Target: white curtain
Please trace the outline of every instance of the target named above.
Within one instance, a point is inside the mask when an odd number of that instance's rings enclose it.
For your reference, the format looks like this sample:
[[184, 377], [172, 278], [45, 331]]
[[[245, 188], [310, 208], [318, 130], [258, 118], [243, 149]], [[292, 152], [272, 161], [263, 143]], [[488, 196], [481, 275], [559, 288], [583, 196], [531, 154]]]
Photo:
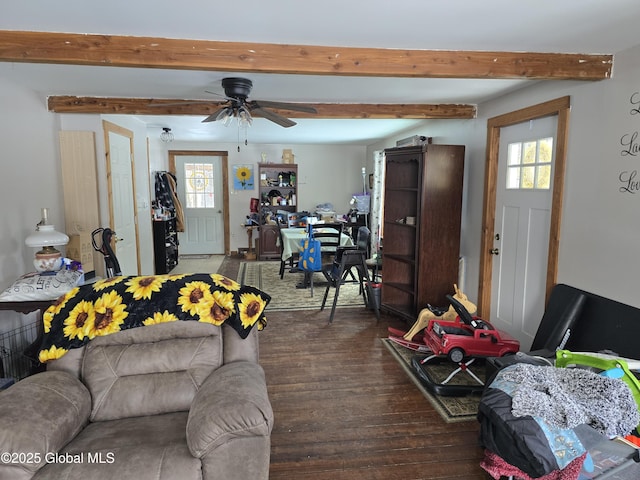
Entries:
[[378, 254], [380, 249], [380, 239], [383, 233], [384, 203], [383, 205], [384, 191], [385, 163], [385, 158], [384, 151], [374, 151], [374, 179], [371, 202], [372, 202], [371, 211], [371, 226], [372, 238], [371, 247], [372, 257]]

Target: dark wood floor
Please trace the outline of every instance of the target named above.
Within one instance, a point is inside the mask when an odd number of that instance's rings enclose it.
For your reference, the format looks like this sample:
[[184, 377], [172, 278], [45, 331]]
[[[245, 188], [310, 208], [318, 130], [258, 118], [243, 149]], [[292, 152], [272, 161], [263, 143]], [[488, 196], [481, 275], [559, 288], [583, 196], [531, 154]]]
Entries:
[[[269, 392], [275, 418], [272, 440], [270, 479], [321, 480], [382, 480], [447, 479], [484, 480], [491, 478], [478, 466], [483, 453], [478, 444], [479, 426], [477, 422], [447, 424], [408, 378], [381, 342], [389, 325], [404, 327], [403, 323], [393, 317], [384, 315], [377, 326], [374, 314], [364, 308], [337, 309], [333, 325], [327, 326], [329, 311], [274, 312], [268, 315], [268, 327], [260, 333], [261, 362], [266, 372]], [[234, 279], [233, 263], [225, 262], [223, 273]]]

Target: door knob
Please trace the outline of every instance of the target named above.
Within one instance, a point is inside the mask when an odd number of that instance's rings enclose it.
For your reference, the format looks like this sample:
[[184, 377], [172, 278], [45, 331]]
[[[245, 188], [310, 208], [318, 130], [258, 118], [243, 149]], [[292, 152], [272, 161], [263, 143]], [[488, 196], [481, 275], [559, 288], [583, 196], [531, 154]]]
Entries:
[[498, 248], [494, 248], [490, 250], [490, 254], [495, 255], [499, 255], [499, 250]]

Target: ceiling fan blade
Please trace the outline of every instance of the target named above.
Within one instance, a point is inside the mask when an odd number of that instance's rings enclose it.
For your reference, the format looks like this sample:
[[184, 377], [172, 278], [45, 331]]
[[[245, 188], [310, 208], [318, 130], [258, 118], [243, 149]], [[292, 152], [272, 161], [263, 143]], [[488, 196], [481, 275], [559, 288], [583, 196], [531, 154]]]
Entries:
[[220, 108], [211, 114], [203, 120], [202, 119], [202, 123], [215, 121], [220, 113], [229, 107], [225, 106]]
[[220, 93], [208, 90], [205, 89], [204, 91], [209, 94], [217, 96], [222, 98], [226, 100], [227, 101], [233, 101], [237, 99], [232, 98]]
[[283, 127], [287, 128], [296, 125], [296, 122], [289, 119], [273, 112], [264, 109], [260, 107], [251, 107], [251, 113], [255, 112], [259, 116], [269, 120]]
[[249, 103], [259, 108], [263, 107], [267, 108], [271, 108], [287, 110], [304, 112], [309, 113], [317, 113], [317, 110], [313, 107], [309, 105], [298, 103], [279, 102], [271, 101], [255, 100]]

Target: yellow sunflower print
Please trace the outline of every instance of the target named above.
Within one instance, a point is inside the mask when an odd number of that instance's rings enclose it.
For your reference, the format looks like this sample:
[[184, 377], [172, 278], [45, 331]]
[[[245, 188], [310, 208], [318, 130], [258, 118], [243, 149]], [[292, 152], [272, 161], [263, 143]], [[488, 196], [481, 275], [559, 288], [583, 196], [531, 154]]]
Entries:
[[171, 281], [175, 281], [180, 280], [190, 275], [188, 274], [169, 274], [165, 276], [167, 277], [167, 279]]
[[235, 311], [235, 307], [233, 293], [229, 292], [224, 292], [216, 291], [211, 294], [207, 295], [198, 309], [199, 321], [201, 322], [214, 324], [219, 326]]
[[115, 276], [95, 282], [93, 288], [96, 291], [100, 291], [104, 289], [112, 286], [126, 279], [128, 277], [120, 276]]
[[64, 336], [71, 338], [69, 339], [77, 338], [83, 340], [90, 325], [95, 322], [95, 315], [93, 303], [82, 300], [73, 308], [64, 322]]
[[86, 336], [91, 339], [97, 336], [102, 336], [119, 331], [121, 325], [129, 314], [126, 310], [126, 304], [122, 304], [122, 298], [115, 290], [104, 294], [94, 302], [94, 318], [93, 322], [89, 323], [86, 332]]
[[237, 282], [232, 280], [225, 276], [218, 274], [211, 274], [211, 277], [215, 285], [226, 289], [230, 291], [236, 291], [240, 289], [241, 285]]
[[240, 182], [243, 187], [246, 186], [247, 182], [250, 180], [251, 176], [251, 171], [249, 168], [245, 167], [238, 167], [236, 173], [236, 177]]
[[43, 329], [44, 333], [49, 333], [51, 328], [51, 324], [53, 317], [61, 311], [64, 307], [69, 299], [76, 295], [79, 290], [79, 287], [76, 287], [71, 290], [60, 296], [43, 314]]
[[157, 312], [154, 313], [153, 317], [149, 317], [142, 322], [146, 326], [176, 321], [178, 321], [178, 317], [172, 313], [171, 313], [166, 310], [163, 313]]
[[154, 292], [159, 292], [164, 282], [168, 280], [166, 277], [160, 276], [140, 276], [131, 278], [126, 284], [128, 287], [126, 290], [127, 293], [132, 293], [135, 300], [146, 299], [150, 299]]
[[251, 326], [258, 320], [266, 305], [266, 301], [259, 295], [252, 293], [245, 293], [240, 296], [239, 314], [240, 313], [240, 321], [245, 329]]
[[47, 350], [40, 351], [39, 356], [39, 362], [44, 363], [48, 361], [57, 359], [61, 357], [67, 353], [67, 349], [57, 347], [54, 345]]
[[191, 316], [195, 316], [198, 312], [199, 305], [207, 295], [210, 295], [210, 286], [201, 281], [194, 281], [188, 283], [179, 290], [180, 297], [178, 299], [178, 305], [180, 305], [183, 312], [188, 312]]

